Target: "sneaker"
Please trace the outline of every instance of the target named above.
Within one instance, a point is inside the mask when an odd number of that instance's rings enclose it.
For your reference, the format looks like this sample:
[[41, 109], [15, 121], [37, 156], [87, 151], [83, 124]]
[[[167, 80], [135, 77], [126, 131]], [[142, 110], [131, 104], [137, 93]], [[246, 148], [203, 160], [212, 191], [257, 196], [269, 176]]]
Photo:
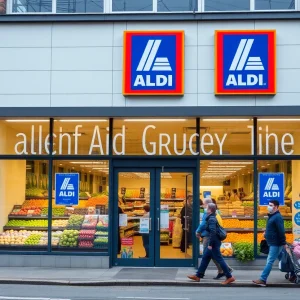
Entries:
[[223, 273], [218, 273], [216, 277], [215, 277], [212, 279], [217, 280], [223, 277], [225, 277], [225, 274]]
[[265, 287], [267, 286], [265, 281], [258, 279], [260, 280], [253, 280], [253, 283], [258, 286]]
[[188, 277], [188, 278], [194, 281], [199, 282], [200, 282], [200, 278], [195, 275], [186, 276]]
[[233, 268], [229, 268], [229, 272], [231, 273], [235, 270]]
[[232, 277], [228, 278], [223, 282], [222, 281], [222, 285], [227, 285], [232, 283], [236, 280], [235, 279], [232, 275]]

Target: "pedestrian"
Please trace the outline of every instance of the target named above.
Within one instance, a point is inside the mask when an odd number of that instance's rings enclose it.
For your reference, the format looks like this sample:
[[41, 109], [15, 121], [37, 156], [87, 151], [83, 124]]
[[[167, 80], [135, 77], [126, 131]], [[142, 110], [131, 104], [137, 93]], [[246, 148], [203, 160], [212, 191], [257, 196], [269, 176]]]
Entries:
[[[124, 214], [124, 213], [121, 207], [123, 204], [122, 197], [119, 197], [118, 200], [118, 215], [123, 214]], [[120, 227], [119, 225], [118, 236], [118, 254], [122, 253], [121, 252], [121, 238]]]
[[[216, 205], [216, 209], [217, 209], [217, 205], [216, 204], [214, 199], [209, 198], [205, 198], [203, 204], [204, 212], [201, 223], [199, 225], [196, 231], [196, 237], [200, 239], [201, 237], [202, 239], [203, 249], [203, 253], [208, 246], [209, 240], [209, 234], [206, 230], [207, 207], [209, 203], [213, 203]], [[221, 277], [226, 277], [219, 263], [214, 259], [212, 259], [218, 270], [218, 272], [217, 276], [212, 279], [217, 280], [223, 278]], [[220, 226], [223, 226], [222, 221], [222, 219], [218, 211], [216, 211], [216, 217], [217, 221]], [[233, 268], [232, 268], [227, 264], [228, 267], [231, 274], [233, 272]]]
[[287, 248], [286, 241], [284, 222], [282, 217], [279, 211], [279, 203], [276, 199], [269, 202], [268, 208], [268, 219], [266, 229], [264, 236], [266, 240], [269, 247], [269, 253], [267, 259], [266, 265], [259, 279], [257, 280], [253, 280], [254, 284], [259, 286], [266, 287], [268, 278], [272, 269], [273, 264], [277, 258], [280, 259], [281, 253], [283, 248]]
[[[149, 233], [143, 233], [142, 236], [143, 244], [145, 251], [146, 255], [145, 258], [149, 258]], [[150, 206], [148, 205], [144, 205], [144, 213], [143, 218], [147, 218], [149, 219]]]
[[184, 207], [182, 209], [180, 214], [182, 227], [183, 229], [180, 247], [181, 251], [181, 252], [185, 253], [192, 241], [192, 205], [193, 197], [192, 195], [188, 195], [186, 199]]
[[224, 273], [227, 279], [221, 284], [225, 285], [229, 284], [235, 281], [235, 278], [231, 275], [230, 270], [222, 257], [220, 249], [221, 245], [221, 241], [218, 234], [218, 222], [216, 216], [216, 205], [213, 203], [209, 203], [207, 206], [207, 213], [205, 229], [208, 233], [208, 245], [203, 254], [200, 266], [197, 271], [195, 275], [188, 276], [188, 278], [199, 283], [200, 279], [204, 277], [205, 272], [209, 264], [211, 259], [215, 259], [222, 269], [222, 273]]

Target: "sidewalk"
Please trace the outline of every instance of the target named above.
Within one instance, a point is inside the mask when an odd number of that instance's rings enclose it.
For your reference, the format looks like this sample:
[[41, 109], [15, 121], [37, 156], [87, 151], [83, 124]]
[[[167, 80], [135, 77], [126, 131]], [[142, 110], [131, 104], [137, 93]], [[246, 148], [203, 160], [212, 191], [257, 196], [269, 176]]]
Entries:
[[[189, 281], [186, 276], [195, 273], [194, 268], [125, 268], [117, 267], [110, 269], [61, 269], [17, 267], [11, 267], [7, 268], [0, 268], [0, 284], [25, 284], [48, 285], [101, 286], [111, 286], [115, 285], [120, 286], [162, 285], [175, 286], [206, 286], [221, 287], [221, 281], [217, 281], [212, 279], [216, 275], [216, 270], [208, 270], [204, 279], [199, 283]], [[249, 270], [238, 270], [233, 272], [237, 280], [232, 286], [241, 287], [248, 287], [252, 286], [252, 279], [259, 279], [260, 271]], [[271, 274], [268, 284], [273, 287], [278, 287], [299, 288], [299, 285], [289, 283], [284, 277], [285, 274], [275, 269]]]

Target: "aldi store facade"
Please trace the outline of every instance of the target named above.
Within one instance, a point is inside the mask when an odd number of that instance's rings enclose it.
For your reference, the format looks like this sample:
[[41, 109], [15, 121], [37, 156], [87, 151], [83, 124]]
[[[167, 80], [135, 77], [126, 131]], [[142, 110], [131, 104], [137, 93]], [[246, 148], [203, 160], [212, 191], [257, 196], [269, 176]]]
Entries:
[[[300, 46], [300, 15], [296, 10], [291, 12], [213, 13], [132, 14], [124, 15], [6, 15], [0, 17], [0, 49], [2, 60], [0, 67], [0, 244], [1, 266], [102, 267], [125, 266], [196, 266], [202, 253], [202, 246], [194, 234], [201, 217], [200, 201], [207, 197], [214, 198], [222, 215], [228, 234], [223, 253], [228, 258], [233, 256], [238, 243], [245, 242], [251, 245], [253, 261], [263, 257], [258, 250], [266, 222], [266, 202], [271, 199], [281, 200], [280, 210], [284, 218], [287, 238], [291, 242], [300, 238], [299, 180], [300, 176], [300, 110], [299, 106]], [[56, 195], [75, 191], [78, 184], [79, 203], [59, 203]], [[66, 175], [62, 185], [56, 185], [55, 178], [57, 173]], [[272, 179], [272, 185], [260, 184], [260, 176]], [[79, 179], [73, 184], [69, 174], [78, 174]]]

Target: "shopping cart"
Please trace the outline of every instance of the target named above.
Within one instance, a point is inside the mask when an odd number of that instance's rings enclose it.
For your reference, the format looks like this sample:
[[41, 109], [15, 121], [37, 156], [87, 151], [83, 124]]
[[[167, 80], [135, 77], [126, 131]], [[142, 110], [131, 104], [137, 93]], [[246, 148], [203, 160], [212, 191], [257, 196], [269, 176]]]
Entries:
[[288, 246], [286, 249], [286, 251], [289, 256], [291, 264], [291, 269], [286, 273], [285, 278], [291, 282], [298, 284], [300, 284], [300, 259], [298, 260], [293, 252], [293, 247], [291, 244], [287, 244]]

